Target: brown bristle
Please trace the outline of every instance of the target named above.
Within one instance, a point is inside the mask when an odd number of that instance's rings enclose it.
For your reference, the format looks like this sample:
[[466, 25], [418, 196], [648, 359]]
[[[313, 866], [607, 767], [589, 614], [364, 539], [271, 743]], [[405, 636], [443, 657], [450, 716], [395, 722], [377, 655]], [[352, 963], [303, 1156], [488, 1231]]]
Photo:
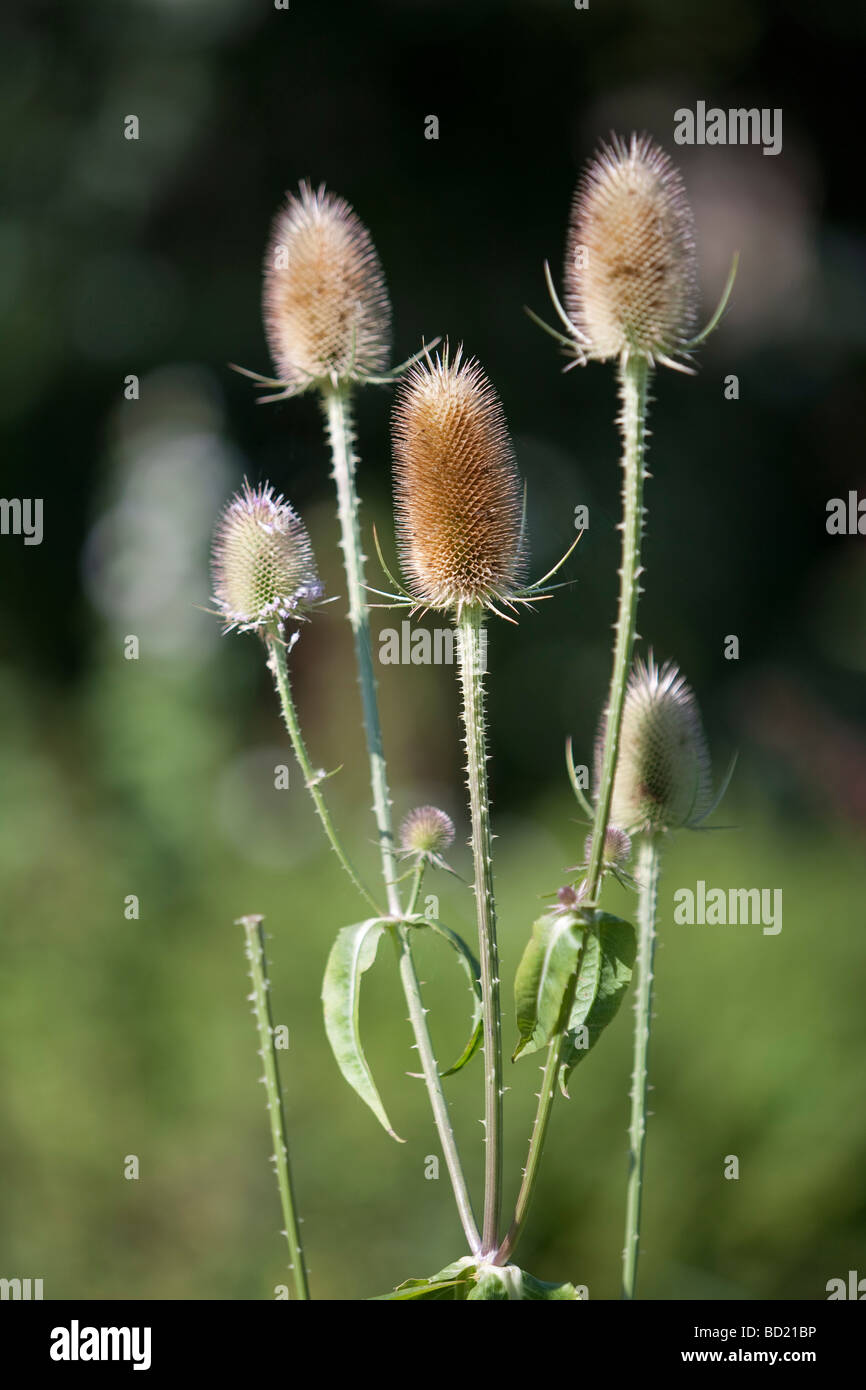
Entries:
[[301, 389], [324, 379], [333, 381], [379, 373], [387, 366], [390, 342], [390, 307], [381, 266], [369, 233], [346, 201], [320, 188], [315, 192], [302, 183], [298, 195], [290, 195], [274, 221], [264, 269], [264, 318], [268, 341], [281, 381]]
[[680, 174], [663, 150], [648, 137], [633, 135], [629, 144], [617, 137], [590, 162], [577, 189], [572, 206], [564, 273], [565, 305], [571, 319], [588, 342], [586, 355], [603, 361], [633, 350], [650, 358], [676, 353], [687, 340], [694, 321], [696, 290], [695, 251], [692, 215]]
[[482, 368], [473, 360], [463, 360], [460, 348], [451, 361], [447, 353], [415, 366], [401, 385], [395, 409], [393, 426], [396, 526], [402, 568], [412, 595], [429, 607], [444, 609], [496, 602], [512, 593], [522, 567], [522, 489], [501, 404]]

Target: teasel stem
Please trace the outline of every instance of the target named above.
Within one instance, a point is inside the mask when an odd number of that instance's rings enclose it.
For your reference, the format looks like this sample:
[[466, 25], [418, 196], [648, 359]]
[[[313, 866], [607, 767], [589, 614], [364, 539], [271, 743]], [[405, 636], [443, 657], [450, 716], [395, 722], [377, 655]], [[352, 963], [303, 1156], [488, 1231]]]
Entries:
[[270, 1005], [270, 983], [268, 977], [263, 920], [260, 916], [247, 916], [238, 920], [245, 932], [245, 952], [250, 965], [249, 973], [253, 985], [252, 1000], [263, 1062], [263, 1080], [266, 1090], [275, 1168], [287, 1240], [296, 1300], [310, 1300], [308, 1276], [299, 1228], [299, 1223], [289, 1155], [285, 1117], [274, 1040], [274, 1028]]
[[458, 617], [458, 651], [462, 691], [468, 787], [469, 788], [477, 922], [479, 942], [485, 1070], [485, 1192], [482, 1234], [482, 1254], [490, 1257], [497, 1248], [502, 1186], [502, 1066], [500, 986], [492, 863], [492, 839], [490, 827], [483, 668], [484, 609], [479, 605], [465, 606]]
[[407, 917], [410, 917], [416, 913], [418, 900], [420, 896], [425, 870], [425, 866], [423, 861], [418, 863], [413, 873], [406, 913]]
[[634, 1041], [625, 1234], [623, 1254], [622, 1297], [629, 1300], [635, 1297], [640, 1231], [643, 1173], [646, 1135], [647, 1069], [652, 1014], [653, 970], [656, 940], [656, 914], [658, 882], [660, 873], [659, 835], [647, 834], [640, 841], [636, 876], [639, 884], [637, 974]]
[[393, 936], [397, 947], [399, 969], [430, 1103], [453, 1190], [458, 1212], [470, 1252], [474, 1255], [480, 1252], [481, 1241], [458, 1151], [448, 1108], [441, 1082], [438, 1063], [433, 1048], [409, 940], [411, 928], [400, 922]]
[[293, 697], [288, 669], [287, 648], [278, 631], [272, 628], [265, 636], [269, 657], [269, 666], [274, 676], [284, 720], [295, 754], [325, 833], [340, 862], [357, 890], [379, 918], [383, 915], [380, 907], [362, 882], [341, 842], [319, 787], [323, 774], [315, 770], [311, 764], [301, 729]]
[[[504, 1266], [513, 1255], [523, 1231], [539, 1170], [554, 1100], [564, 1038], [564, 1033], [551, 1040], [543, 1073], [538, 1105], [531, 1135], [527, 1159], [511, 1225], [493, 1261], [495, 1265]], [[563, 1014], [566, 1018], [571, 1011], [583, 957], [583, 947], [580, 952], [574, 974], [563, 1004]]]
[[355, 480], [358, 459], [354, 450], [355, 439], [349, 387], [341, 385], [323, 392], [328, 434], [332, 457], [332, 473], [337, 489], [338, 515], [348, 592], [349, 620], [353, 631], [362, 700], [363, 720], [369, 759], [374, 815], [377, 827], [383, 876], [391, 915], [399, 918], [403, 912], [397, 887], [391, 803], [378, 707], [368, 607], [365, 595], [365, 561], [360, 530], [359, 503]]
[[402, 922], [405, 916], [396, 883], [393, 824], [373, 662], [368, 603], [366, 599], [364, 560], [359, 517], [359, 502], [355, 480], [357, 462], [349, 387], [330, 387], [323, 395], [332, 460], [332, 475], [336, 483], [339, 521], [349, 603], [349, 619], [353, 630], [373, 796], [373, 808], [378, 834], [382, 869], [390, 915], [401, 924], [392, 936], [397, 950], [401, 980], [442, 1151], [446, 1161], [458, 1210], [471, 1252], [476, 1253], [480, 1240], [433, 1048], [407, 928]]
[[[612, 675], [608, 700], [600, 782], [598, 790], [583, 905], [590, 908], [596, 905], [602, 881], [603, 855], [618, 754], [623, 710], [635, 638], [641, 567], [640, 555], [644, 513], [643, 500], [645, 440], [650, 366], [646, 359], [636, 354], [621, 359], [619, 367], [621, 414], [623, 484], [622, 557], [620, 571], [620, 590]], [[513, 1222], [496, 1258], [502, 1264], [515, 1247], [531, 1198], [555, 1095], [564, 1037], [561, 1033], [550, 1042], [531, 1140], [529, 1154]]]
[[644, 464], [650, 364], [642, 356], [634, 354], [620, 359], [619, 378], [621, 398], [620, 424], [623, 441], [623, 487], [622, 554], [620, 572], [620, 589], [612, 674], [606, 712], [605, 733], [599, 786], [596, 790], [596, 803], [584, 901], [587, 906], [596, 906], [602, 878], [603, 855], [618, 755], [623, 710], [635, 638], [641, 572], [641, 545], [644, 519], [643, 490], [646, 473]]

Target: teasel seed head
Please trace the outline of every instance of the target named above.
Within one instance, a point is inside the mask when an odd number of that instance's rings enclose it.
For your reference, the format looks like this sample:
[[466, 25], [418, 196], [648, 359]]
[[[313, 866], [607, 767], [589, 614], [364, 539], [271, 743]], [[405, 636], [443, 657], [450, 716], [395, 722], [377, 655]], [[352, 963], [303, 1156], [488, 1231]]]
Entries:
[[611, 145], [603, 145], [582, 176], [572, 204], [564, 274], [565, 308], [584, 341], [582, 350], [585, 357], [606, 360], [637, 352], [651, 361], [668, 358], [685, 348], [693, 329], [696, 306], [696, 257], [692, 213], [680, 174], [665, 152], [648, 135], [632, 135], [629, 143], [614, 135]]
[[402, 381], [395, 408], [393, 426], [396, 528], [401, 562], [411, 596], [427, 608], [460, 610], [466, 605], [493, 606], [497, 600], [507, 601], [519, 580], [525, 558], [522, 541], [522, 488], [502, 406], [484, 371], [474, 359], [463, 359], [460, 347], [452, 358], [446, 352], [416, 364]]
[[451, 818], [444, 812], [435, 807], [428, 805], [416, 808], [407, 815], [402, 824], [400, 837], [402, 850], [407, 854], [433, 855], [438, 856], [454, 842], [455, 829]]
[[254, 490], [245, 479], [242, 490], [235, 494], [225, 509], [215, 531], [212, 555], [214, 598], [226, 630], [261, 631], [292, 618], [299, 618], [322, 597], [323, 587], [318, 578], [311, 544], [304, 524], [288, 502], [274, 492], [270, 484], [261, 484]]
[[315, 192], [303, 182], [297, 195], [290, 193], [274, 221], [264, 267], [264, 320], [271, 353], [283, 383], [298, 392], [325, 381], [335, 386], [344, 380], [362, 380], [385, 369], [389, 356], [391, 311], [380, 261], [368, 232], [349, 204], [320, 186]]
[[[623, 868], [629, 861], [632, 851], [631, 839], [627, 833], [614, 824], [609, 824], [606, 831], [603, 853], [603, 867], [607, 870]], [[592, 835], [586, 837], [584, 852], [587, 864], [591, 858]]]
[[[616, 824], [626, 827], [630, 833], [667, 831], [698, 824], [713, 808], [711, 765], [699, 710], [693, 691], [674, 663], [668, 662], [659, 668], [650, 653], [647, 661], [637, 660], [629, 677], [623, 713], [618, 760], [610, 813]], [[604, 720], [596, 747], [596, 776], [600, 772], [604, 730]]]

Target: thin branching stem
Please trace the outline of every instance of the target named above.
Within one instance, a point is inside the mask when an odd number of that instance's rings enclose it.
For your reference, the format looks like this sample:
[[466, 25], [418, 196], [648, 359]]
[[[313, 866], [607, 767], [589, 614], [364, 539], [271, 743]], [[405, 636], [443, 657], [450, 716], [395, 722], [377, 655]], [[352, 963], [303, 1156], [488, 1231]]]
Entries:
[[336, 486], [341, 542], [348, 593], [349, 619], [353, 631], [373, 796], [373, 807], [378, 833], [382, 872], [391, 917], [401, 924], [392, 934], [397, 951], [401, 981], [443, 1154], [447, 1165], [461, 1222], [471, 1251], [476, 1253], [480, 1240], [430, 1034], [411, 947], [411, 934], [404, 924], [409, 913], [403, 910], [398, 889], [391, 802], [379, 713], [365, 578], [365, 558], [362, 545], [356, 477], [357, 461], [349, 388], [344, 386], [324, 392], [324, 406], [332, 458], [332, 473]]
[[484, 613], [480, 606], [466, 606], [458, 619], [458, 644], [471, 824], [481, 983], [485, 1071], [485, 1195], [482, 1234], [482, 1255], [491, 1256], [497, 1248], [502, 1186], [502, 1063], [500, 986], [492, 860], [492, 841], [489, 806], [484, 687], [483, 683]]
[[622, 1297], [629, 1300], [635, 1297], [640, 1234], [642, 1191], [646, 1133], [648, 1058], [652, 1013], [657, 896], [660, 867], [659, 839], [656, 835], [648, 834], [640, 840], [636, 877], [639, 885], [637, 975], [627, 1190], [625, 1237], [623, 1252]]
[[339, 860], [357, 890], [379, 917], [383, 916], [382, 910], [361, 880], [341, 842], [320, 789], [323, 774], [313, 768], [306, 747], [293, 697], [288, 667], [287, 648], [278, 631], [274, 629], [267, 633], [266, 640], [269, 656], [268, 664], [274, 676], [284, 721], [298, 762], [324, 831]]
[[245, 932], [245, 951], [250, 967], [249, 973], [253, 988], [251, 998], [258, 1033], [260, 1055], [263, 1061], [263, 1080], [266, 1090], [275, 1168], [290, 1258], [290, 1265], [296, 1298], [301, 1301], [310, 1299], [308, 1276], [299, 1228], [299, 1221], [290, 1162], [285, 1117], [276, 1054], [263, 926], [261, 916], [248, 916], [238, 920]]
[[[622, 557], [620, 571], [620, 590], [612, 673], [608, 700], [600, 782], [597, 792], [591, 850], [582, 905], [591, 909], [597, 904], [603, 873], [603, 854], [618, 755], [622, 715], [636, 631], [636, 619], [640, 587], [643, 522], [643, 487], [646, 474], [644, 460], [650, 366], [646, 359], [634, 354], [620, 362], [621, 414], [623, 484]], [[559, 1034], [551, 1040], [530, 1143], [530, 1149], [515, 1217], [496, 1259], [501, 1263], [514, 1250], [531, 1198], [555, 1096], [556, 1084], [565, 1034]]]
[[646, 475], [644, 459], [650, 366], [642, 356], [635, 354], [620, 362], [619, 375], [621, 398], [620, 426], [623, 440], [623, 488], [622, 553], [620, 571], [620, 590], [613, 664], [605, 721], [605, 733], [584, 901], [588, 905], [596, 905], [602, 879], [604, 843], [609, 819], [614, 779], [618, 757], [622, 716], [635, 639], [641, 572], [641, 545], [644, 518], [643, 489]]
[[332, 475], [336, 485], [339, 523], [348, 594], [348, 617], [353, 632], [362, 704], [364, 726], [369, 758], [374, 815], [377, 827], [383, 876], [391, 915], [399, 918], [402, 912], [398, 888], [390, 795], [379, 714], [368, 606], [365, 596], [365, 560], [360, 529], [359, 504], [355, 480], [357, 461], [349, 387], [328, 390], [323, 397], [332, 459]]

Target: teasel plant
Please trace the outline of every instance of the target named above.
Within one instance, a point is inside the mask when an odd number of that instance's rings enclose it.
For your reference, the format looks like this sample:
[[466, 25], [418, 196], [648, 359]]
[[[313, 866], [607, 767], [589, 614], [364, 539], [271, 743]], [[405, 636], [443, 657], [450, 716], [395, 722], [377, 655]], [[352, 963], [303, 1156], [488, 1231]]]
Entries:
[[[654, 963], [657, 934], [657, 901], [662, 846], [671, 834], [681, 829], [698, 829], [719, 806], [733, 774], [735, 758], [714, 797], [710, 757], [695, 694], [674, 662], [667, 662], [659, 667], [650, 651], [646, 661], [637, 658], [631, 670], [624, 704], [619, 757], [611, 801], [613, 819], [638, 843], [635, 877], [638, 894], [638, 935], [636, 969], [635, 1013], [625, 1230], [622, 1271], [622, 1297], [632, 1300], [636, 1295], [647, 1115], [648, 1059], [653, 1010]], [[596, 745], [596, 778], [600, 781], [606, 732], [603, 721]]]
[[[527, 1163], [513, 1226], [506, 1237], [505, 1250], [509, 1253], [519, 1237], [530, 1201], [558, 1082], [566, 1095], [569, 1072], [593, 1044], [596, 1024], [618, 1006], [630, 978], [637, 948], [632, 927], [599, 910], [600, 887], [608, 874], [623, 878], [621, 827], [611, 823], [611, 800], [619, 753], [623, 709], [636, 636], [646, 510], [644, 498], [648, 409], [653, 372], [660, 366], [694, 375], [693, 354], [720, 322], [736, 277], [736, 254], [718, 306], [706, 326], [695, 334], [697, 273], [693, 217], [681, 176], [664, 151], [646, 134], [626, 140], [615, 135], [586, 166], [573, 198], [566, 242], [563, 305], [546, 262], [544, 270], [548, 291], [561, 328], [555, 329], [529, 310], [530, 317], [557, 342], [568, 359], [565, 371], [592, 361], [616, 363], [620, 402], [618, 425], [621, 437], [622, 497], [620, 585], [612, 665], [594, 806], [590, 806], [576, 776], [569, 743], [568, 764], [573, 787], [592, 826], [581, 884], [564, 884], [553, 911], [536, 926], [537, 956], [551, 950], [551, 941], [579, 934], [583, 952], [569, 986], [572, 997], [568, 1026], [552, 1030]], [[598, 980], [594, 1002], [580, 1023], [585, 981]], [[574, 947], [571, 941], [565, 953], [566, 965], [572, 962]], [[523, 962], [527, 968], [534, 962], [531, 951]]]
[[[384, 893], [367, 887], [345, 849], [324, 800], [325, 774], [308, 756], [292, 693], [289, 659], [323, 596], [306, 532], [296, 512], [267, 485], [242, 490], [227, 507], [216, 533], [213, 595], [226, 629], [256, 633], [263, 641], [293, 749], [327, 838], [371, 915], [339, 931], [327, 962], [322, 993], [326, 1032], [342, 1075], [397, 1140], [366, 1060], [359, 1032], [360, 984], [386, 934], [394, 944], [414, 1037], [468, 1252], [437, 1274], [400, 1284], [386, 1299], [575, 1299], [573, 1284], [542, 1284], [512, 1262], [536, 1185], [556, 1087], [568, 1096], [569, 1077], [614, 1018], [630, 983], [637, 949], [634, 927], [599, 908], [600, 887], [607, 874], [632, 887], [630, 830], [611, 822], [611, 806], [639, 591], [647, 385], [656, 363], [690, 370], [687, 357], [720, 318], [726, 296], [704, 333], [692, 338], [694, 264], [690, 216], [678, 177], [655, 146], [643, 138], [604, 151], [581, 185], [569, 234], [572, 251], [591, 243], [601, 270], [594, 281], [579, 278], [589, 264], [574, 254], [566, 274], [568, 314], [547, 281], [567, 333], [551, 330], [576, 364], [594, 358], [619, 361], [624, 480], [623, 559], [614, 659], [593, 807], [582, 798], [592, 826], [582, 863], [533, 926], [514, 981], [518, 1037], [512, 1060], [547, 1049], [538, 1107], [513, 1218], [502, 1232], [504, 1078], [485, 703], [486, 631], [491, 616], [513, 622], [559, 585], [551, 583], [573, 548], [541, 580], [526, 582], [525, 498], [500, 401], [479, 363], [434, 344], [389, 373], [390, 309], [381, 268], [369, 234], [346, 202], [304, 184], [277, 215], [264, 267], [265, 323], [278, 378], [252, 376], [274, 401], [315, 390], [325, 414], [363, 711]], [[425, 874], [445, 869], [455, 829], [443, 811], [425, 805], [406, 815], [396, 840], [378, 709], [370, 632], [371, 595], [414, 612], [447, 612], [456, 626], [462, 727], [470, 815], [478, 957], [452, 928], [417, 911]], [[390, 591], [368, 588], [360, 526], [352, 394], [359, 385], [399, 382], [393, 428], [396, 543], [404, 582], [395, 579], [376, 544]], [[470, 981], [473, 1009], [468, 1041], [452, 1066], [439, 1070], [411, 949], [418, 930], [431, 931], [453, 948]], [[442, 1083], [484, 1048], [484, 1199], [480, 1224], [476, 1219]], [[284, 1121], [273, 1105], [276, 1058], [265, 1069], [280, 1191], [295, 1269], [299, 1251]], [[249, 943], [255, 917], [242, 918]]]
[[265, 391], [261, 402], [281, 401], [313, 390], [321, 401], [330, 451], [348, 599], [348, 617], [353, 633], [385, 901], [374, 917], [341, 932], [328, 963], [323, 993], [329, 1036], [345, 1076], [395, 1138], [364, 1058], [357, 1031], [357, 997], [347, 1011], [339, 1006], [345, 990], [354, 991], [357, 975], [371, 964], [379, 936], [386, 930], [395, 944], [404, 994], [439, 1137], [467, 1242], [475, 1250], [480, 1240], [437, 1066], [406, 920], [414, 915], [420, 883], [404, 904], [373, 662], [369, 604], [357, 482], [358, 459], [352, 405], [353, 393], [359, 386], [391, 384], [412, 364], [414, 358], [389, 371], [391, 309], [380, 260], [368, 231], [347, 202], [324, 188], [302, 183], [297, 194], [289, 194], [274, 220], [263, 267], [263, 310], [267, 338], [279, 376], [271, 379], [237, 367]]
[[387, 574], [398, 590], [390, 597], [414, 610], [448, 612], [456, 627], [480, 965], [485, 1083], [485, 1193], [480, 1252], [482, 1260], [493, 1260], [498, 1249], [502, 1193], [503, 1080], [499, 955], [497, 942], [485, 703], [486, 623], [489, 616], [509, 617], [549, 594], [548, 583], [571, 552], [572, 545], [555, 568], [532, 585], [522, 583], [527, 561], [523, 490], [502, 406], [479, 362], [464, 356], [462, 346], [414, 365], [398, 390], [393, 429], [397, 545], [406, 587]]
[[[307, 531], [295, 510], [266, 483], [254, 490], [246, 480], [242, 489], [229, 501], [216, 527], [212, 555], [213, 601], [225, 631], [255, 632], [266, 647], [267, 661], [275, 679], [294, 751], [327, 836], [349, 876], [362, 894], [366, 893], [339, 840], [319, 787], [321, 775], [313, 770], [302, 735], [290, 686], [287, 655], [298, 636], [299, 627], [324, 597]], [[237, 920], [244, 931], [244, 947], [253, 988], [249, 997], [256, 1022], [273, 1147], [272, 1156], [284, 1220], [295, 1298], [309, 1300], [309, 1282], [300, 1232], [271, 1009], [265, 935], [261, 915], [250, 914]], [[292, 639], [285, 640], [285, 629], [292, 624]]]

